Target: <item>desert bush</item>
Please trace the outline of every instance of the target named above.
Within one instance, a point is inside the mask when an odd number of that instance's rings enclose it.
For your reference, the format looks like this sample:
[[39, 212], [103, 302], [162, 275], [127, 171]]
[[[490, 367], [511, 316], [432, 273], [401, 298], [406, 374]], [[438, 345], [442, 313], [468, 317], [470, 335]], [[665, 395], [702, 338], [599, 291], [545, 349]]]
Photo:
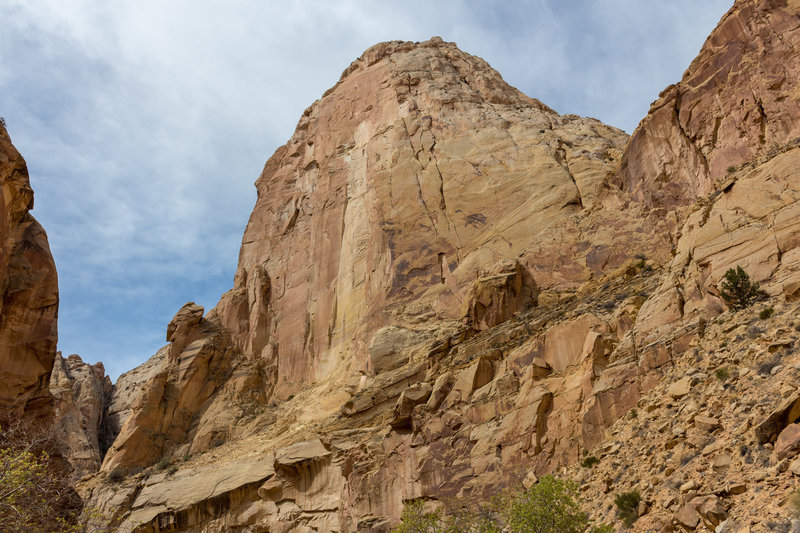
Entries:
[[444, 531], [443, 526], [443, 521], [439, 511], [430, 512], [424, 509], [424, 502], [420, 499], [406, 502], [401, 517], [402, 523], [392, 530], [396, 533], [434, 533]]
[[600, 461], [597, 457], [593, 456], [588, 456], [583, 459], [583, 460], [581, 464], [584, 468], [590, 468], [595, 465], [599, 463]]
[[402, 515], [402, 523], [392, 531], [402, 533], [437, 533], [441, 532], [488, 533], [506, 532], [511, 533], [533, 532], [538, 533], [609, 533], [613, 530], [607, 525], [593, 526], [586, 512], [581, 511], [578, 487], [574, 481], [560, 479], [551, 475], [545, 475], [529, 489], [521, 492], [507, 492], [496, 497], [491, 508], [481, 507], [476, 511], [464, 510], [444, 516], [440, 511], [425, 511], [423, 502], [417, 500], [407, 503]]
[[725, 274], [720, 287], [720, 295], [723, 300], [732, 310], [739, 310], [750, 306], [758, 299], [767, 294], [760, 287], [758, 283], [750, 281], [749, 275], [739, 265], [734, 269], [729, 269]]
[[759, 317], [761, 320], [765, 320], [770, 318], [774, 313], [774, 309], [771, 307], [769, 307], [764, 309], [759, 313]]
[[107, 473], [107, 480], [112, 483], [119, 483], [123, 481], [126, 477], [125, 472], [121, 467], [116, 467]]
[[172, 462], [168, 457], [164, 456], [155, 465], [158, 470], [164, 470], [168, 468], [172, 465]]
[[625, 526], [629, 527], [635, 522], [638, 517], [638, 506], [641, 500], [641, 497], [638, 491], [635, 490], [619, 494], [615, 498], [615, 504], [617, 507], [617, 514]]
[[56, 434], [51, 430], [4, 420], [0, 425], [0, 531], [73, 532], [83, 530], [77, 524], [78, 518], [83, 504], [69, 481], [69, 466], [59, 457]]
[[726, 367], [720, 367], [715, 370], [715, 375], [719, 381], [726, 381], [730, 376], [730, 370]]
[[787, 501], [787, 505], [792, 515], [796, 518], [800, 518], [800, 489], [791, 494]]

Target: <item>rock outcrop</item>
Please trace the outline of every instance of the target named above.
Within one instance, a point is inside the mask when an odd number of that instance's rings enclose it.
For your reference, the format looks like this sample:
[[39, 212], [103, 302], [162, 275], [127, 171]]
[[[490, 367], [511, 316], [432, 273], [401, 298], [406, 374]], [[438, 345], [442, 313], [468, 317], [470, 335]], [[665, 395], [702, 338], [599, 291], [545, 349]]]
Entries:
[[737, 0], [734, 6], [721, 20], [679, 82], [666, 88], [652, 105], [648, 114], [633, 134], [615, 179], [636, 200], [652, 205], [672, 207], [684, 205], [715, 191], [732, 171], [800, 139], [800, 98], [792, 85], [800, 70], [800, 59], [795, 49], [800, 29], [797, 1], [793, 0]]
[[59, 352], [56, 357], [50, 381], [50, 391], [54, 400], [54, 426], [60, 434], [60, 442], [65, 445], [64, 455], [73, 468], [73, 475], [78, 478], [98, 471], [105, 451], [101, 443], [102, 426], [111, 395], [112, 385], [110, 379], [106, 376], [102, 362], [91, 365], [84, 363], [79, 356], [74, 354], [64, 359]]
[[58, 290], [56, 270], [44, 229], [29, 212], [33, 207], [33, 192], [30, 186], [26, 163], [14, 147], [4, 125], [0, 125], [0, 294], [0, 410], [5, 416], [35, 418], [50, 416], [52, 407], [48, 387], [48, 383], [56, 354], [57, 332]]

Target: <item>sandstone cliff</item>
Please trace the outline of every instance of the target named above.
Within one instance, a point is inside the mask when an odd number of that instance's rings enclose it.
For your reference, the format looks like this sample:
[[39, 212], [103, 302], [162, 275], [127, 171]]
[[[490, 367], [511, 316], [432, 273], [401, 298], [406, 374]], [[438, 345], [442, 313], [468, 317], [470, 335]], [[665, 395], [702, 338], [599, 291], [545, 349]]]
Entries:
[[23, 416], [34, 418], [48, 415], [51, 409], [48, 384], [56, 353], [58, 296], [57, 275], [45, 231], [29, 212], [33, 207], [33, 192], [30, 186], [26, 164], [12, 144], [4, 125], [0, 125], [0, 269], [0, 393], [0, 412], [12, 417]]
[[[485, 62], [435, 38], [423, 43], [386, 42], [369, 49], [344, 72], [340, 81], [304, 113], [292, 138], [271, 157], [256, 183], [258, 199], [245, 232], [233, 289], [209, 312], [190, 302], [170, 322], [160, 362], [138, 372], [144, 384], [122, 401], [127, 416], [97, 476], [81, 484], [86, 499], [122, 531], [384, 531], [397, 522], [405, 500], [422, 497], [435, 503], [484, 501], [503, 487], [532, 484], [540, 474], [567, 467], [583, 482], [598, 517], [613, 519], [613, 493], [636, 488], [645, 496], [639, 530], [714, 529], [728, 517], [735, 526], [772, 527], [763, 518], [744, 524], [750, 514], [779, 512], [766, 499], [785, 499], [792, 484], [785, 451], [795, 419], [792, 318], [800, 284], [799, 148], [795, 142], [800, 98], [790, 81], [796, 71], [800, 21], [797, 2], [739, 0], [722, 19], [679, 84], [667, 88], [631, 137], [591, 119], [559, 114], [508, 86]], [[739, 263], [764, 285], [781, 320], [747, 341], [753, 310], [728, 315], [717, 286], [725, 270]], [[709, 376], [722, 364], [757, 366], [769, 354], [786, 360], [772, 379], [737, 370], [742, 401]], [[594, 479], [573, 465], [588, 453], [600, 456], [602, 477]], [[759, 466], [731, 457], [738, 445], [757, 450]], [[718, 412], [735, 400], [731, 418], [720, 423]], [[631, 468], [631, 476], [618, 473], [645, 455], [655, 458]], [[767, 451], [780, 433], [781, 456]], [[769, 429], [756, 424], [759, 417], [771, 413]], [[624, 442], [638, 442], [636, 451], [623, 450]], [[722, 476], [742, 471], [723, 485]], [[741, 485], [752, 474], [756, 486]]]
[[77, 354], [64, 359], [59, 351], [56, 357], [50, 381], [50, 392], [54, 400], [54, 425], [64, 446], [64, 454], [72, 466], [74, 477], [79, 478], [84, 475], [96, 472], [100, 467], [102, 455], [105, 451], [101, 445], [102, 423], [107, 410], [112, 388], [111, 380], [105, 375], [103, 364], [86, 365]]

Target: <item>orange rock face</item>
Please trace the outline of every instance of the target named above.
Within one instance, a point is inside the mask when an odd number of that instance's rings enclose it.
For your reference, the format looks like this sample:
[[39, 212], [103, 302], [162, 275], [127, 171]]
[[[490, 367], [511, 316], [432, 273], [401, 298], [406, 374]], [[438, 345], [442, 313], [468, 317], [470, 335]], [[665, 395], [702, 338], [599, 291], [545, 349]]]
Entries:
[[511, 87], [482, 60], [458, 50], [453, 44], [434, 39], [420, 44], [395, 42], [376, 45], [351, 65], [332, 89], [306, 110], [292, 139], [272, 156], [256, 184], [259, 196], [244, 236], [234, 289], [224, 296], [217, 311], [240, 349], [250, 357], [265, 359], [277, 369], [276, 393], [283, 399], [306, 384], [326, 378], [342, 363], [354, 370], [366, 369], [367, 347], [374, 331], [388, 324], [402, 325], [431, 318], [456, 319], [465, 302], [466, 294], [479, 272], [503, 260], [514, 260], [547, 228], [597, 203], [597, 187], [616, 162], [627, 135], [591, 119], [560, 115]]
[[50, 412], [48, 384], [56, 353], [58, 296], [57, 274], [44, 229], [29, 212], [33, 207], [33, 192], [30, 186], [25, 162], [12, 144], [5, 127], [0, 125], [0, 293], [3, 297], [0, 301], [0, 410], [14, 416], [22, 414], [33, 416], [45, 415]]
[[800, 97], [792, 83], [800, 73], [800, 58], [795, 47], [800, 26], [797, 3], [766, 0], [739, 0], [722, 19], [678, 84], [666, 88], [652, 105], [650, 111], [634, 132], [616, 176], [617, 182], [637, 200], [652, 205], [672, 207], [690, 202], [715, 190], [715, 181], [724, 180], [728, 171], [800, 138]]

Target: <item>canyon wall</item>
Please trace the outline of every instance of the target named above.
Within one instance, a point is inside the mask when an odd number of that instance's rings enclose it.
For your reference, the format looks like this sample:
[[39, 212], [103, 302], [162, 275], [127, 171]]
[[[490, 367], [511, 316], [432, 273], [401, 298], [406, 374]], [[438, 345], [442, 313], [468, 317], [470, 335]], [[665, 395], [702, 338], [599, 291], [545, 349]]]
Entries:
[[[167, 326], [165, 348], [137, 374], [137, 386], [118, 401], [120, 428], [98, 474], [80, 484], [84, 498], [120, 531], [385, 531], [398, 522], [404, 502], [421, 497], [432, 505], [482, 502], [506, 487], [530, 486], [543, 474], [573, 466], [588, 454], [622, 457], [620, 435], [631, 436], [639, 408], [663, 415], [649, 445], [682, 452], [658, 455], [680, 465], [652, 471], [647, 480], [614, 474], [614, 464], [605, 466], [603, 480], [581, 479], [598, 503], [632, 487], [645, 493], [641, 530], [716, 528], [724, 517], [757, 513], [774, 491], [721, 488], [705, 480], [684, 491], [690, 471], [680, 469], [698, 456], [713, 458], [767, 442], [743, 430], [719, 432], [715, 446], [706, 436], [720, 427], [705, 421], [722, 408], [711, 399], [718, 387], [712, 376], [717, 351], [729, 362], [757, 362], [790, 348], [792, 305], [800, 295], [800, 148], [796, 142], [800, 97], [790, 80], [798, 69], [799, 21], [797, 1], [739, 0], [721, 21], [679, 83], [665, 90], [632, 136], [588, 118], [559, 114], [509, 86], [483, 61], [437, 38], [421, 43], [391, 42], [371, 47], [345, 71], [337, 84], [305, 111], [292, 138], [270, 158], [256, 183], [258, 198], [244, 235], [234, 286], [210, 312], [188, 302]], [[758, 347], [747, 343], [749, 314], [728, 314], [718, 288], [726, 269], [741, 264], [764, 287], [783, 320]], [[781, 389], [752, 412], [767, 412], [791, 394], [789, 369], [763, 378]], [[768, 481], [785, 495], [790, 483], [787, 463]], [[732, 343], [748, 354], [736, 357], [723, 335], [741, 329]], [[614, 514], [597, 503], [597, 517]], [[757, 385], [742, 382], [750, 399]], [[677, 427], [690, 420], [698, 431]]]
[[52, 407], [47, 385], [55, 359], [57, 336], [58, 289], [57, 274], [45, 231], [30, 213], [33, 208], [33, 192], [30, 186], [26, 163], [13, 145], [4, 124], [0, 126], [0, 296], [0, 411], [12, 418], [37, 418], [50, 415]]

